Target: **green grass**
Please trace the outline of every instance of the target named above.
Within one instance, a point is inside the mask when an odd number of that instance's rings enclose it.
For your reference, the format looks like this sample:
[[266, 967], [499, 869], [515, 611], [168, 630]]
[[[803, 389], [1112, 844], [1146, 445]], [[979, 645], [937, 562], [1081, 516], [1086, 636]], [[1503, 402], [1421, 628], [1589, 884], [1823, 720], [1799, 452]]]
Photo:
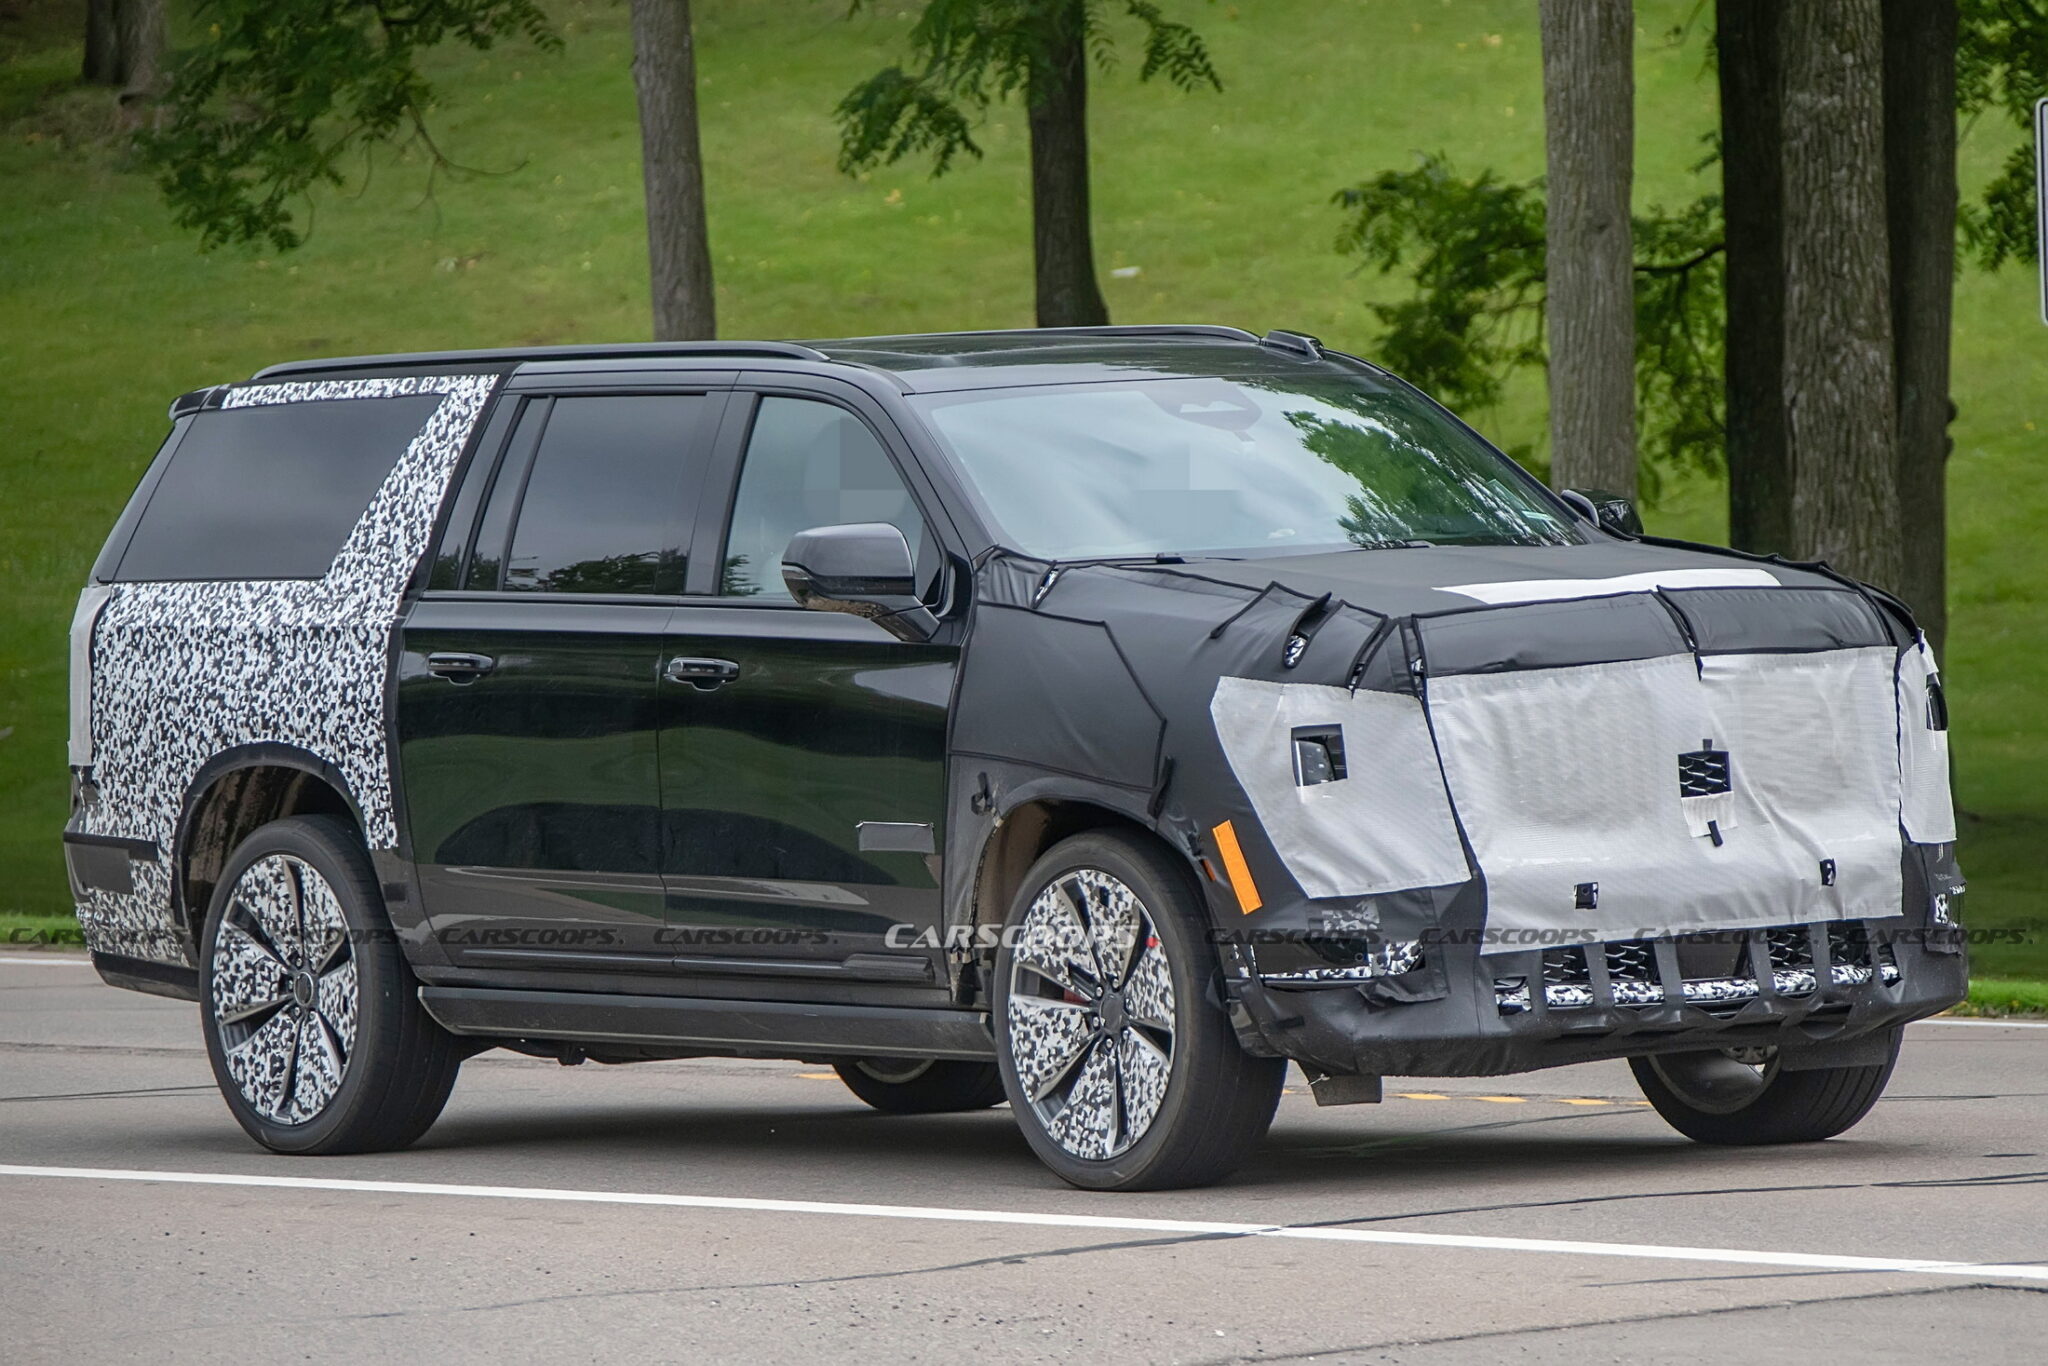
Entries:
[[1968, 1000], [1950, 1013], [1959, 1015], [1984, 1016], [2048, 1015], [2048, 984], [2037, 980], [1979, 977], [1972, 978]]
[[40, 914], [24, 914], [0, 912], [0, 952], [33, 948], [82, 948], [82, 933], [74, 916], [67, 912]]
[[[69, 23], [28, 22], [0, 35], [0, 335], [8, 384], [0, 421], [0, 730], [0, 913], [59, 915], [67, 900], [56, 835], [64, 819], [64, 635], [70, 607], [92, 557], [161, 434], [168, 397], [288, 357], [422, 347], [644, 338], [648, 330], [639, 165], [622, 4], [558, 5], [569, 45], [559, 57], [515, 47], [440, 55], [439, 140], [461, 162], [500, 173], [439, 182], [430, 201], [419, 161], [382, 158], [366, 191], [320, 199], [309, 246], [284, 260], [198, 252], [98, 132], [108, 124], [99, 97], [61, 89], [78, 66]], [[1132, 60], [1093, 91], [1097, 246], [1117, 321], [1218, 321], [1297, 328], [1370, 354], [1375, 330], [1363, 303], [1395, 286], [1356, 275], [1334, 251], [1333, 190], [1430, 150], [1521, 178], [1542, 171], [1541, 91], [1533, 8], [1523, 0], [1272, 0], [1232, 5], [1174, 1], [1208, 35], [1229, 89], [1219, 96], [1138, 85]], [[983, 135], [988, 157], [936, 183], [912, 166], [853, 181], [836, 173], [830, 108], [850, 85], [899, 53], [907, 4], [849, 24], [844, 0], [699, 0], [699, 64], [722, 330], [729, 336], [804, 336], [1028, 324], [1031, 290], [1022, 117], [1000, 110]], [[1953, 629], [1948, 674], [1972, 923], [2019, 928], [2025, 938], [1976, 947], [1986, 972], [2048, 980], [2048, 887], [2048, 687], [2048, 491], [2042, 475], [2048, 392], [2038, 377], [2047, 347], [2026, 273], [1965, 274], [1957, 298]], [[1695, 0], [1641, 0], [1638, 57], [1638, 199], [1676, 205], [1708, 189], [1693, 172], [1716, 114], [1701, 33], [1674, 44], [1667, 33], [1699, 10]], [[1716, 540], [1726, 527], [1717, 486], [1678, 479], [1648, 516], [1655, 530]], [[1541, 383], [1530, 378], [1498, 410], [1469, 415], [1508, 443], [1541, 438]], [[2016, 135], [1987, 121], [1965, 145], [1966, 179], [1981, 180]]]

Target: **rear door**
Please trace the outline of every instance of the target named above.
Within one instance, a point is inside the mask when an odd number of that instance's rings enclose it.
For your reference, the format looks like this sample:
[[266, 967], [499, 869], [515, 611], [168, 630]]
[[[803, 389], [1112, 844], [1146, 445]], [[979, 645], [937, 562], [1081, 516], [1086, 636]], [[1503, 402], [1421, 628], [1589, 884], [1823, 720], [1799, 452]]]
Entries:
[[756, 990], [828, 998], [898, 999], [944, 990], [943, 959], [930, 932], [940, 921], [947, 720], [959, 649], [951, 643], [906, 644], [861, 617], [799, 609], [782, 585], [779, 562], [790, 537], [809, 527], [858, 522], [893, 522], [918, 552], [922, 579], [936, 586], [945, 560], [928, 496], [886, 416], [852, 397], [795, 391], [735, 394], [696, 536], [717, 554], [693, 565], [698, 590], [670, 619], [661, 707], [662, 854], [678, 973], [745, 980]]
[[683, 588], [692, 515], [725, 393], [710, 387], [678, 392], [513, 394], [508, 438], [482, 490], [473, 538], [454, 565], [447, 549], [435, 561], [436, 587], [423, 594], [403, 627], [398, 703], [400, 761], [409, 826], [426, 912], [454, 962], [461, 966], [526, 970], [664, 970], [656, 689], [669, 619]]

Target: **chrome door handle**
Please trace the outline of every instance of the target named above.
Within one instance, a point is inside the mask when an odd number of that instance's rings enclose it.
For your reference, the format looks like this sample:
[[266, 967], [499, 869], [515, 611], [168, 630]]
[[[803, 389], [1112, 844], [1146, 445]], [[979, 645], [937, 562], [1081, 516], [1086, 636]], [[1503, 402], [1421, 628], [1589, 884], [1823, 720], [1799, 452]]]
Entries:
[[714, 658], [676, 657], [670, 660], [664, 669], [664, 677], [671, 682], [688, 683], [700, 691], [710, 691], [736, 679], [741, 671], [739, 665], [732, 661]]
[[427, 672], [459, 684], [471, 682], [492, 670], [496, 662], [493, 657], [481, 654], [464, 652], [437, 652], [427, 655]]

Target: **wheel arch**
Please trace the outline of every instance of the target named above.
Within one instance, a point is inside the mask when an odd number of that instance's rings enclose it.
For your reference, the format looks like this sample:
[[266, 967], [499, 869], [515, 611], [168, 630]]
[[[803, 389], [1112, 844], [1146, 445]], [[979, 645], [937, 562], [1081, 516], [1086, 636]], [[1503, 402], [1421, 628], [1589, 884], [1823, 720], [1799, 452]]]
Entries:
[[1056, 788], [1026, 789], [1015, 793], [984, 840], [976, 860], [969, 905], [970, 922], [976, 926], [1000, 924], [1008, 915], [1010, 902], [1028, 870], [1046, 850], [1075, 835], [1100, 830], [1125, 833], [1152, 844], [1167, 853], [1176, 866], [1184, 868], [1200, 896], [1200, 870], [1186, 850], [1174, 844], [1139, 807], [1123, 810], [1094, 796], [1072, 793]]
[[359, 833], [365, 828], [360, 805], [340, 769], [308, 750], [280, 743], [268, 742], [235, 747], [218, 754], [200, 769], [188, 787], [175, 830], [172, 851], [172, 918], [197, 956], [200, 925], [219, 878], [235, 848], [260, 826], [294, 815], [327, 814], [345, 817]]

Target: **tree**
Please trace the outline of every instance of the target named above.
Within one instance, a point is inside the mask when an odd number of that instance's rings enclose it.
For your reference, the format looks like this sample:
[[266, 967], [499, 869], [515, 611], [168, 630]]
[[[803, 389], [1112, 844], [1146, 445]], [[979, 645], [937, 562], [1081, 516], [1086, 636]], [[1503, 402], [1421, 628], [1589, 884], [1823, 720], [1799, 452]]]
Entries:
[[1959, 18], [1955, 0], [1883, 0], [1884, 155], [1894, 364], [1897, 388], [1898, 491], [1902, 515], [1900, 592], [1939, 651], [1946, 633], [1946, 473], [1951, 444], [1950, 364], [1958, 207], [1956, 89]]
[[1784, 345], [1780, 56], [1778, 29], [1780, 0], [1718, 0], [1716, 10], [1726, 302], [1724, 365], [1730, 544], [1750, 552], [1788, 554], [1795, 544], [1791, 525], [1792, 479], [1784, 420], [1783, 383]]
[[421, 54], [447, 40], [486, 50], [502, 39], [522, 36], [549, 50], [561, 45], [537, 0], [422, 0], [396, 18], [375, 0], [204, 0], [211, 38], [184, 54], [169, 85], [163, 126], [139, 134], [138, 148], [179, 225], [197, 231], [203, 247], [255, 242], [285, 252], [303, 242], [292, 207], [316, 188], [345, 185], [344, 165], [380, 146], [413, 145], [425, 152], [432, 176], [455, 166], [432, 139], [425, 120], [434, 92], [417, 65]]
[[[318, 188], [346, 185], [346, 170], [381, 147], [410, 146], [426, 156], [429, 190], [440, 173], [463, 169], [435, 142], [427, 122], [435, 94], [420, 65], [423, 54], [446, 42], [486, 51], [502, 40], [523, 38], [548, 51], [562, 45], [539, 0], [415, 0], [402, 12], [376, 0], [202, 0], [210, 37], [184, 55], [169, 85], [163, 124], [139, 135], [138, 146], [178, 224], [198, 232], [203, 248], [246, 242], [289, 251], [304, 241], [295, 210]], [[711, 336], [714, 318], [695, 99], [695, 64], [688, 0], [633, 0], [634, 76], [641, 112], [656, 337], [663, 339]]]
[[[934, 176], [947, 172], [958, 154], [983, 155], [973, 136], [975, 123], [994, 103], [1020, 95], [1026, 106], [1030, 143], [1037, 324], [1043, 326], [1100, 325], [1108, 320], [1093, 261], [1086, 106], [1089, 60], [1106, 72], [1114, 63], [1114, 41], [1104, 22], [1105, 10], [1120, 9], [1146, 30], [1141, 81], [1163, 73], [1177, 88], [1222, 87], [1202, 40], [1189, 26], [1167, 19], [1153, 0], [928, 0], [909, 36], [917, 70], [891, 65], [854, 88], [836, 109], [842, 132], [840, 168], [851, 174], [918, 154], [930, 154]], [[853, 0], [855, 14], [876, 0]]]
[[[2048, 0], [1960, 0], [1960, 28], [1956, 78], [1958, 112], [1969, 120], [1991, 111], [2004, 111], [2011, 125], [2024, 133], [2032, 128], [2032, 105], [2048, 88]], [[1963, 240], [1986, 270], [1996, 270], [2014, 258], [2031, 264], [2036, 254], [2035, 173], [2031, 136], [2016, 137], [2000, 170], [1978, 198], [1962, 212]]]
[[1633, 151], [1633, 17], [1631, 0], [1543, 0], [1540, 10], [1548, 177], [1547, 276], [1552, 481], [1558, 485], [1597, 488], [1634, 496], [1636, 484], [1634, 291], [1630, 217]]
[[656, 340], [710, 339], [716, 335], [714, 294], [696, 101], [694, 49], [689, 0], [632, 0], [633, 72], [639, 106], [653, 306], [653, 335]]
[[1896, 402], [1885, 185], [1883, 82], [1884, 35], [1880, 0], [1787, 0], [1783, 8], [1782, 51], [1785, 316], [1784, 397], [1793, 482], [1792, 516], [1796, 552], [1895, 591], [1902, 579]]
[[82, 78], [85, 82], [144, 94], [155, 91], [162, 78], [168, 43], [166, 0], [88, 0]]
[[[1375, 350], [1381, 361], [1456, 409], [1493, 408], [1514, 370], [1545, 363], [1550, 284], [1543, 183], [1505, 183], [1491, 170], [1467, 179], [1440, 155], [1425, 157], [1413, 171], [1387, 172], [1336, 193], [1333, 200], [1350, 214], [1337, 246], [1384, 276], [1411, 264], [1416, 289], [1409, 298], [1367, 304], [1384, 328]], [[1640, 479], [1654, 493], [1660, 464], [1710, 470], [1718, 467], [1723, 441], [1721, 228], [1717, 198], [1705, 197], [1674, 212], [1655, 207], [1632, 222], [1635, 404], [1642, 417], [1642, 450], [1657, 460], [1640, 462]], [[1532, 446], [1516, 442], [1508, 450], [1527, 464], [1538, 465]]]

